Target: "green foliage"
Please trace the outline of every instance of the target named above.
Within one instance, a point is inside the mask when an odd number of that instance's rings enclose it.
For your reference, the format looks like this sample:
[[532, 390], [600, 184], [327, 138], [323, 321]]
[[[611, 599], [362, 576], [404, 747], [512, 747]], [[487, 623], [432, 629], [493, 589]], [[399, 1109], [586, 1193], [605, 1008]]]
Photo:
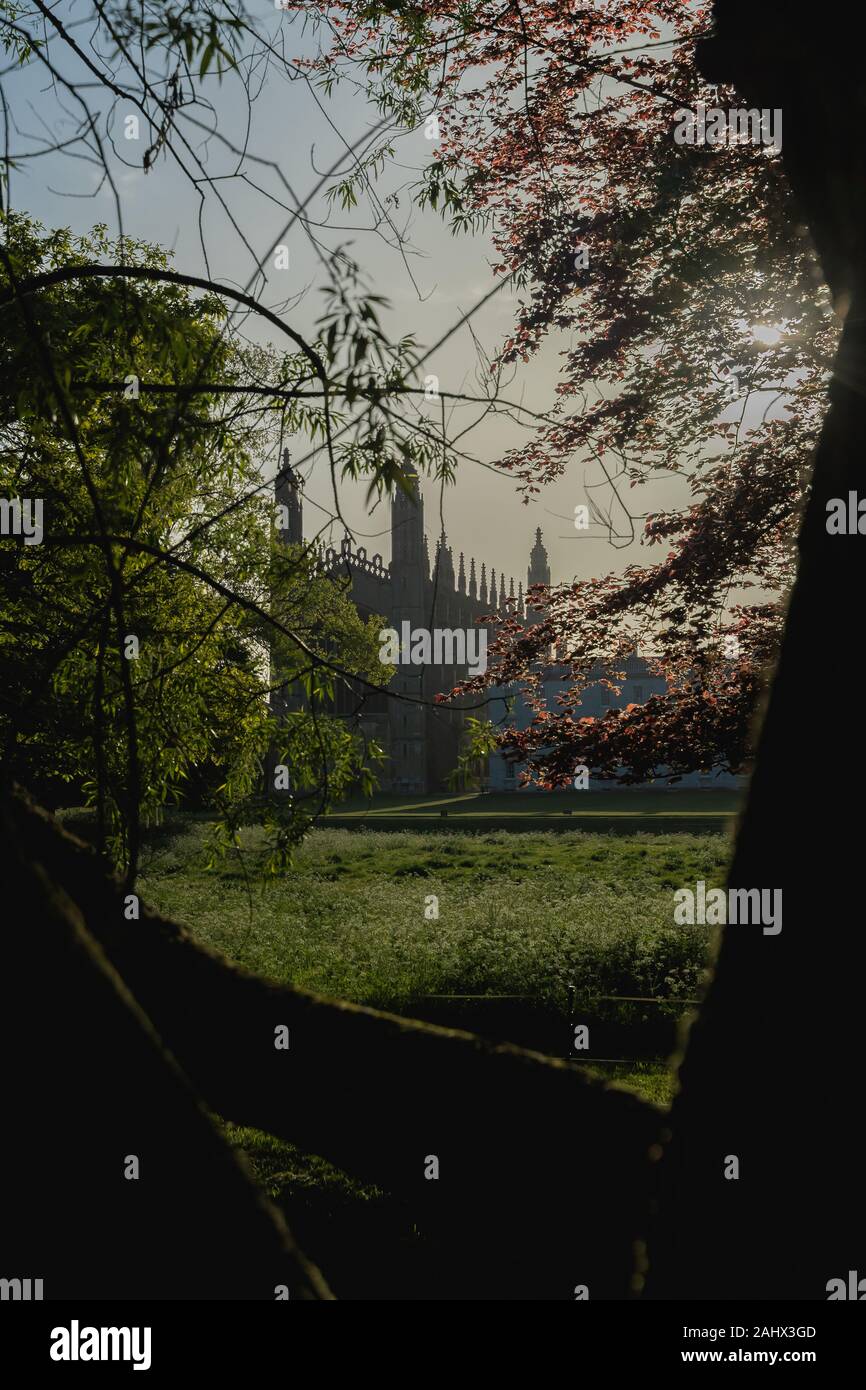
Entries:
[[478, 788], [481, 784], [486, 758], [497, 748], [497, 734], [491, 722], [467, 715], [464, 722], [463, 745], [458, 756], [457, 765], [449, 775], [448, 782], [453, 790], [465, 790], [471, 788]]
[[414, 189], [417, 203], [420, 208], [428, 207], [450, 222], [452, 235], [460, 233], [477, 234], [490, 225], [494, 214], [489, 210], [472, 208], [472, 187], [478, 176], [470, 172], [458, 178], [443, 160], [432, 160]]
[[[372, 675], [379, 648], [373, 633], [329, 580], [313, 581], [304, 559], [274, 566], [271, 542], [272, 509], [256, 462], [274, 430], [274, 406], [244, 393], [244, 385], [276, 370], [270, 355], [236, 346], [226, 332], [225, 306], [217, 294], [193, 294], [182, 285], [100, 277], [65, 281], [8, 304], [0, 362], [0, 496], [42, 499], [45, 534], [41, 545], [5, 537], [0, 548], [0, 729], [6, 773], [30, 784], [50, 781], [80, 788], [99, 812], [104, 840], [117, 861], [127, 860], [137, 817], [152, 823], [204, 773], [223, 820], [215, 843], [229, 846], [240, 817], [254, 814], [271, 829], [278, 863], [311, 819], [293, 798], [275, 807], [263, 796], [267, 751], [288, 734], [268, 703], [271, 581], [288, 586], [278, 610], [308, 637], [308, 651], [282, 665], [304, 688], [302, 707], [293, 716], [291, 741], [301, 787], [315, 788], [321, 807], [354, 781], [371, 787], [362, 772], [361, 745], [348, 721], [328, 714], [334, 681], [318, 660], [338, 646], [360, 674]], [[38, 274], [101, 262], [165, 269], [163, 251], [128, 239], [115, 245], [101, 226], [84, 239], [62, 230], [47, 233], [24, 216], [3, 219], [9, 270], [0, 280], [0, 294]], [[305, 428], [319, 410], [294, 403], [279, 413], [285, 428]], [[138, 659], [126, 659], [128, 635], [138, 638]], [[227, 394], [203, 388], [212, 381], [234, 388]], [[281, 623], [290, 648], [289, 621]]]
[[396, 151], [392, 144], [380, 144], [368, 155], [358, 159], [350, 174], [328, 190], [326, 196], [329, 202], [339, 201], [340, 209], [345, 210], [358, 205], [358, 192], [363, 191], [371, 180], [382, 173], [388, 160], [394, 158]]
[[408, 490], [408, 474], [431, 471], [448, 482], [454, 476], [454, 459], [442, 440], [404, 420], [397, 409], [400, 398], [409, 388], [419, 363], [413, 337], [409, 334], [392, 344], [381, 326], [380, 315], [388, 300], [366, 289], [359, 268], [342, 248], [333, 257], [333, 280], [321, 290], [326, 302], [317, 321], [320, 354], [334, 376], [333, 397], [350, 408], [363, 401], [366, 407], [352, 425], [349, 438], [339, 446], [338, 456], [342, 475], [354, 479], [369, 478], [368, 501], [398, 488]]
[[[215, 798], [223, 813], [208, 839], [211, 865], [239, 847], [241, 827], [253, 820], [264, 827], [271, 851], [259, 867], [272, 876], [286, 868], [316, 815], [352, 789], [370, 796], [376, 787], [372, 770], [384, 755], [375, 741], [364, 742], [351, 731], [351, 713], [337, 718], [332, 713], [339, 695], [348, 695], [358, 710], [371, 687], [388, 685], [395, 668], [380, 663], [378, 632], [383, 620], [374, 615], [364, 620], [351, 602], [348, 583], [319, 575], [304, 547], [276, 542], [272, 547], [269, 616], [277, 626], [276, 633], [263, 619], [251, 624], [263, 647], [270, 647], [269, 705], [260, 707], [261, 724], [257, 740], [241, 740], [224, 782], [216, 789]], [[268, 789], [262, 794], [261, 749], [267, 747], [272, 761], [290, 768], [291, 794], [275, 800]]]
[[39, 40], [34, 40], [22, 31], [17, 21], [28, 13], [28, 7], [16, 0], [0, 0], [0, 45], [5, 53], [14, 55], [15, 61], [22, 66], [28, 61]]
[[204, 78], [213, 63], [218, 75], [235, 66], [239, 52], [239, 42], [247, 25], [243, 11], [217, 0], [204, 4], [197, 0], [183, 0], [177, 5], [160, 0], [121, 0], [106, 7], [106, 18], [110, 20], [115, 42], [115, 56], [131, 45], [142, 43], [146, 51], [160, 46], [170, 53], [182, 52], [188, 68]]

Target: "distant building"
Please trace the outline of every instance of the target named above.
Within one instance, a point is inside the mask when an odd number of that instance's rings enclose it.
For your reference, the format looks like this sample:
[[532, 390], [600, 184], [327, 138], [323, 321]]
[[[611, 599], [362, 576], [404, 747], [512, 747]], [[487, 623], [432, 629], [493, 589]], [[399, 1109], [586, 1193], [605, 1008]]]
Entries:
[[[628, 704], [642, 705], [653, 696], [666, 694], [667, 686], [665, 678], [653, 672], [646, 658], [635, 653], [620, 662], [615, 673], [600, 664], [591, 674], [595, 679], [572, 709], [575, 717], [603, 717], [608, 709], [624, 709]], [[725, 773], [707, 773], [693, 772], [683, 776], [673, 785], [659, 779], [654, 785], [663, 788], [670, 785], [681, 789], [708, 788], [734, 789], [744, 785], [746, 777]], [[489, 790], [493, 792], [519, 790], [521, 766], [496, 755], [490, 759]], [[542, 673], [541, 687], [546, 707], [554, 713], [561, 708], [556, 701], [570, 686], [567, 667], [552, 665]], [[535, 714], [517, 692], [507, 722], [518, 729], [527, 728]], [[589, 777], [589, 791], [614, 791], [622, 789], [619, 783]], [[490, 715], [494, 720], [501, 719], [505, 709], [504, 699], [492, 704]], [[607, 674], [618, 689], [619, 693], [598, 682]]]
[[[473, 557], [467, 566], [461, 553], [456, 575], [452, 550], [443, 531], [431, 566], [424, 524], [424, 506], [415, 477], [407, 494], [397, 491], [391, 501], [391, 562], [387, 565], [379, 552], [368, 558], [365, 547], [354, 548], [347, 535], [338, 549], [317, 545], [313, 551], [321, 573], [351, 580], [350, 597], [361, 616], [381, 615], [384, 626], [400, 632], [404, 621], [413, 629], [476, 629], [480, 618], [500, 612], [531, 625], [541, 617], [525, 603], [521, 581], [515, 595], [514, 580], [499, 576], [481, 563], [479, 575]], [[358, 709], [361, 733], [383, 747], [387, 757], [377, 774], [381, 791], [414, 794], [446, 790], [462, 746], [466, 709], [480, 717], [524, 729], [534, 716], [517, 689], [492, 688], [483, 697], [468, 697], [459, 702], [462, 708], [434, 706], [435, 695], [449, 692], [470, 674], [467, 664], [430, 664], [421, 668], [400, 664], [388, 689], [408, 699], [366, 692], [361, 684], [350, 690], [338, 686], [336, 713], [348, 715]], [[625, 660], [620, 696], [597, 684], [591, 685], [576, 708], [576, 714], [602, 716], [606, 709], [641, 703], [666, 690], [664, 678], [650, 673], [646, 660], [636, 654]], [[285, 507], [288, 523], [279, 534], [286, 543], [303, 545], [303, 512], [297, 480], [291, 470], [286, 452], [275, 501]], [[489, 758], [485, 786], [492, 791], [519, 790], [520, 768], [497, 753]], [[527, 586], [551, 583], [550, 565], [539, 527], [529, 559]], [[566, 668], [550, 665], [542, 681], [547, 707], [557, 710], [556, 696], [568, 688]], [[676, 785], [739, 786], [740, 778], [691, 775]], [[596, 783], [597, 788], [612, 788], [612, 783]], [[283, 695], [273, 701], [279, 709]]]
[[[350, 597], [361, 616], [381, 615], [384, 626], [400, 632], [405, 621], [414, 629], [438, 630], [476, 629], [479, 618], [500, 611], [524, 618], [523, 588], [495, 572], [482, 563], [477, 574], [475, 560], [460, 555], [456, 574], [453, 554], [444, 532], [437, 543], [432, 567], [424, 527], [424, 508], [415, 477], [408, 495], [398, 490], [391, 501], [391, 563], [386, 565], [380, 553], [368, 557], [365, 547], [354, 548], [348, 536], [338, 548], [317, 546], [314, 553], [322, 574], [351, 579]], [[383, 747], [388, 759], [377, 774], [382, 791], [420, 793], [448, 789], [448, 776], [455, 768], [462, 745], [465, 713], [461, 708], [432, 706], [435, 694], [449, 692], [470, 674], [468, 664], [430, 664], [422, 668], [400, 664], [388, 689], [408, 699], [393, 699], [383, 694], [367, 694], [359, 683], [354, 690], [338, 689], [336, 713], [350, 714], [364, 696], [359, 719], [361, 732]], [[285, 460], [275, 499], [285, 506], [288, 524], [279, 534], [286, 543], [304, 543], [302, 506], [296, 478]], [[547, 582], [537, 575], [530, 561], [530, 582]], [[478, 706], [478, 696], [459, 702], [466, 707]], [[477, 709], [478, 716], [485, 717], [486, 709]]]

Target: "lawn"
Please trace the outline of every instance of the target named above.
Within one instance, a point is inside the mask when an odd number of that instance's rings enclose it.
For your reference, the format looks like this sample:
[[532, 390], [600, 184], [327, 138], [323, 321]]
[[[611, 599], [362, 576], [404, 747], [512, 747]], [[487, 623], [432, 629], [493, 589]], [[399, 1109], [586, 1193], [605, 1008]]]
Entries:
[[[729, 850], [728, 833], [603, 833], [572, 829], [559, 831], [363, 829], [323, 828], [311, 832], [287, 875], [263, 884], [255, 878], [263, 844], [258, 830], [244, 832], [241, 853], [210, 871], [205, 867], [205, 825], [200, 817], [176, 817], [147, 838], [139, 889], [144, 900], [185, 924], [198, 938], [252, 969], [297, 986], [509, 1040], [581, 1062], [612, 1084], [629, 1087], [662, 1108], [670, 1103], [674, 1081], [665, 1060], [688, 1002], [699, 997], [711, 946], [707, 928], [673, 925], [673, 890], [702, 878], [711, 886], [723, 883]], [[284, 1209], [302, 1247], [325, 1271], [338, 1298], [435, 1298], [428, 1238], [404, 1203], [265, 1133], [224, 1123], [227, 1140], [242, 1150], [262, 1188]], [[589, 1022], [591, 1049], [576, 1057], [571, 1048], [574, 1021]], [[364, 1252], [373, 1247], [384, 1253], [373, 1272]]]
[[[576, 1008], [602, 1022], [634, 1030], [682, 1015], [685, 1001], [697, 998], [709, 945], [708, 929], [673, 924], [673, 890], [702, 878], [712, 885], [723, 883], [728, 844], [724, 835], [509, 832], [313, 831], [299, 852], [293, 871], [264, 885], [254, 877], [262, 845], [257, 830], [244, 833], [242, 852], [210, 872], [204, 865], [205, 826], [198, 820], [175, 820], [149, 840], [140, 886], [144, 899], [186, 924], [200, 938], [242, 964], [281, 981], [373, 1006], [464, 1026], [563, 1055], [568, 1049], [569, 1021]], [[605, 1058], [638, 1055], [608, 1046], [594, 1051]]]

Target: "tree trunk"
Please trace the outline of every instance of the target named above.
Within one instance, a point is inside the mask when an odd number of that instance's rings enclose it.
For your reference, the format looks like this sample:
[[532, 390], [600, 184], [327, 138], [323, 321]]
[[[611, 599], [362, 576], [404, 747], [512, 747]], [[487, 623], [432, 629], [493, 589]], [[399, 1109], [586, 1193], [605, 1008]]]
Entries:
[[[828, 1281], [857, 1268], [866, 1276], [861, 1139], [864, 946], [861, 891], [862, 821], [857, 804], [860, 776], [856, 728], [844, 735], [844, 714], [859, 706], [858, 622], [866, 567], [866, 536], [827, 534], [827, 500], [866, 492], [866, 342], [864, 311], [866, 161], [860, 127], [864, 112], [862, 85], [840, 66], [839, 33], [831, 32], [836, 5], [825, 6], [807, 30], [787, 9], [719, 0], [717, 38], [705, 44], [699, 60], [709, 80], [736, 84], [751, 105], [783, 109], [783, 160], [837, 303], [848, 311], [799, 542], [800, 561], [778, 664], [760, 733], [756, 765], [739, 829], [729, 885], [783, 890], [782, 933], [766, 936], [759, 925], [725, 927], [715, 977], [688, 1041], [671, 1122], [673, 1138], [662, 1163], [660, 1220], [651, 1245], [649, 1292], [657, 1298], [826, 1300]], [[724, 1177], [728, 1155], [739, 1158], [739, 1179]]]

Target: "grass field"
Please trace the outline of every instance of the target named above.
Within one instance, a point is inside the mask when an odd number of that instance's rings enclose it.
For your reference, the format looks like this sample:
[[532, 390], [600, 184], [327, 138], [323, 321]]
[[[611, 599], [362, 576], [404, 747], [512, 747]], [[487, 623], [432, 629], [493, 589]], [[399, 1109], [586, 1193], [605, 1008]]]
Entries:
[[[628, 1086], [660, 1107], [670, 1104], [673, 1082], [665, 1058], [685, 1001], [698, 998], [711, 945], [707, 928], [673, 925], [673, 890], [701, 879], [712, 885], [723, 883], [729, 848], [728, 832], [616, 834], [612, 832], [476, 829], [452, 822], [448, 830], [318, 828], [308, 836], [290, 873], [263, 885], [254, 875], [262, 852], [261, 832], [251, 829], [243, 834], [241, 854], [208, 871], [202, 853], [207, 827], [199, 817], [176, 817], [148, 836], [139, 889], [144, 900], [184, 923], [196, 936], [252, 969], [297, 986], [568, 1055], [574, 1020], [590, 1020], [591, 1056], [573, 1057], [613, 1084]], [[390, 1275], [425, 1298], [425, 1236], [401, 1202], [266, 1134], [225, 1124], [228, 1141], [242, 1149], [260, 1184], [285, 1211], [300, 1243], [326, 1272], [338, 1297], [404, 1297], [370, 1287], [364, 1249], [387, 1247]], [[438, 920], [424, 915], [432, 896], [438, 900]]]
[[[702, 878], [713, 886], [723, 881], [729, 843], [724, 835], [633, 835], [491, 831], [416, 832], [316, 830], [308, 837], [290, 874], [263, 884], [254, 876], [263, 845], [258, 831], [245, 832], [241, 852], [212, 872], [204, 868], [204, 823], [180, 818], [149, 838], [140, 887], [145, 900], [186, 924], [197, 936], [253, 970], [314, 991], [515, 1042], [559, 1055], [569, 1055], [572, 1015], [599, 1024], [590, 1051], [597, 1058], [660, 1058], [673, 1040], [673, 1022], [699, 994], [710, 942], [707, 929], [673, 924], [673, 890]], [[657, 1100], [660, 1082], [637, 1071], [624, 1078]]]
[[[373, 1006], [403, 1011], [430, 994], [518, 994], [551, 1008], [567, 1008], [570, 985], [583, 997], [611, 994], [694, 997], [707, 949], [706, 930], [673, 925], [673, 890], [701, 878], [714, 885], [723, 882], [728, 843], [722, 835], [619, 836], [572, 831], [553, 836], [542, 832], [426, 833], [321, 829], [310, 834], [291, 873], [264, 886], [253, 879], [262, 842], [254, 829], [244, 835], [243, 854], [210, 872], [203, 867], [203, 824], [173, 822], [151, 841], [140, 882], [143, 898], [188, 925], [195, 934], [239, 962], [279, 980]], [[424, 915], [433, 896], [437, 899], [438, 921]]]

